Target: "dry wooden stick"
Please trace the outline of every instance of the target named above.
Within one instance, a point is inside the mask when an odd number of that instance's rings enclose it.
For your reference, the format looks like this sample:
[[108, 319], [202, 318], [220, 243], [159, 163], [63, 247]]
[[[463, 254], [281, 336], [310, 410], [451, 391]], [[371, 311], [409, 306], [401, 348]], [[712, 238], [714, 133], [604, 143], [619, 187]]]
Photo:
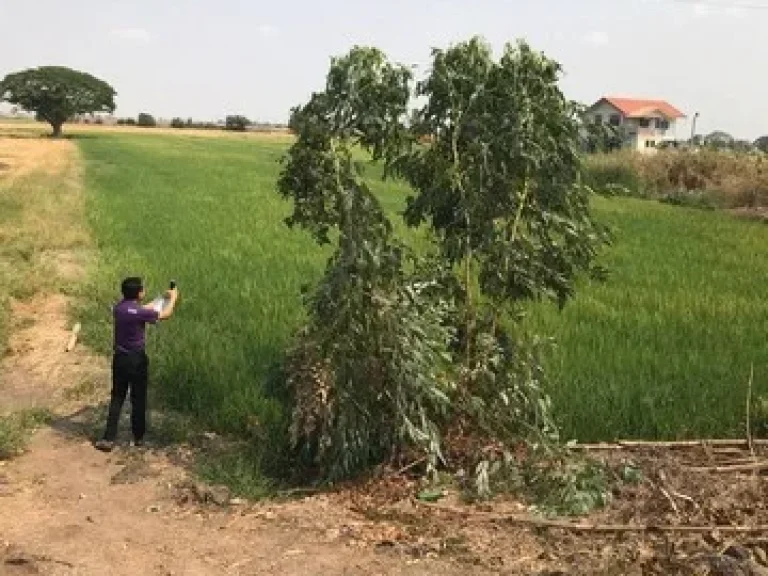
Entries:
[[709, 533], [716, 530], [723, 534], [754, 534], [763, 533], [768, 534], [768, 525], [748, 526], [715, 525], [705, 526], [674, 525], [626, 524], [598, 524], [580, 523], [556, 520], [550, 520], [523, 515], [506, 515], [466, 510], [414, 500], [418, 505], [439, 511], [481, 521], [509, 523], [524, 526], [547, 529], [558, 529], [576, 532], [609, 533], [634, 532], [647, 532], [703, 534]]
[[[674, 449], [695, 448], [707, 446], [716, 447], [748, 447], [748, 442], [744, 439], [705, 439], [701, 440], [673, 441], [641, 441], [637, 440], [629, 441], [620, 441], [612, 443], [582, 444], [573, 445], [572, 449], [589, 451], [612, 450], [652, 448]], [[768, 439], [753, 439], [753, 446], [768, 446]]]
[[746, 405], [746, 437], [750, 453], [753, 458], [755, 458], [755, 451], [751, 428], [751, 413], [752, 393], [754, 374], [754, 363], [751, 363], [750, 375], [748, 383]]
[[698, 511], [702, 510], [697, 502], [691, 497], [687, 495], [671, 489], [670, 493], [675, 497], [683, 500], [689, 503], [692, 507]]
[[[666, 474], [663, 470], [659, 470], [658, 474], [660, 482], [665, 486], [668, 494], [674, 497], [685, 501], [689, 503], [694, 509], [699, 510], [701, 509], [697, 502], [691, 497], [678, 491], [670, 486]], [[676, 512], [678, 510], [674, 507]]]
[[745, 452], [744, 448], [734, 447], [727, 447], [723, 448], [717, 448], [713, 449], [713, 454], [719, 456], [729, 456], [727, 455], [736, 456], [743, 456]]
[[405, 473], [425, 462], [426, 462], [427, 458], [426, 456], [418, 459], [410, 463], [398, 470], [390, 473], [385, 476], [388, 478], [400, 476]]
[[69, 340], [66, 349], [67, 353], [73, 350], [76, 344], [79, 334], [81, 330], [81, 325], [78, 321], [74, 326]]
[[299, 487], [297, 488], [289, 489], [277, 492], [277, 495], [283, 497], [291, 497], [297, 495], [303, 494], [310, 495], [319, 493], [323, 489], [312, 487]]
[[[721, 467], [729, 467], [741, 465], [746, 464], [752, 464], [756, 463], [756, 459], [750, 456], [746, 457], [733, 459], [728, 459], [720, 461], [713, 465]], [[700, 463], [681, 463], [687, 467], [694, 467], [699, 466]]]
[[[670, 505], [675, 514], [679, 517], [680, 515], [679, 510], [676, 503], [672, 497], [662, 484], [658, 484], [649, 478], [647, 478], [646, 481], [650, 486], [654, 490], [658, 490], [666, 499]], [[659, 471], [659, 479], [663, 485], [664, 479], [663, 471]]]
[[768, 461], [764, 460], [762, 461], [755, 462], [748, 464], [741, 464], [721, 466], [695, 467], [689, 467], [688, 470], [699, 472], [724, 473], [755, 472], [759, 472], [764, 470], [768, 470]]
[[36, 562], [44, 562], [56, 564], [68, 567], [69, 568], [75, 568], [74, 564], [67, 561], [60, 560], [44, 555], [32, 555], [22, 554], [20, 555], [15, 555], [5, 560], [5, 564], [16, 566], [22, 566]]
[[664, 497], [666, 498], [675, 514], [679, 517], [680, 513], [676, 503], [668, 491], [664, 487], [659, 485], [657, 487]]

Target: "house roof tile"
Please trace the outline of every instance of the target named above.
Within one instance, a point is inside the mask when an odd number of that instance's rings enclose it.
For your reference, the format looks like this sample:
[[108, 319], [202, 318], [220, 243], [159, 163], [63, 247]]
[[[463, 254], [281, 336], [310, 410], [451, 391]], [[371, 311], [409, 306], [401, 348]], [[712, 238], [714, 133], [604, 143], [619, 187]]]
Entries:
[[650, 115], [657, 111], [668, 118], [673, 119], [684, 118], [685, 114], [667, 102], [662, 100], [639, 99], [611, 97], [603, 97], [600, 102], [604, 101], [609, 103], [620, 111], [626, 116], [631, 117], [640, 117]]

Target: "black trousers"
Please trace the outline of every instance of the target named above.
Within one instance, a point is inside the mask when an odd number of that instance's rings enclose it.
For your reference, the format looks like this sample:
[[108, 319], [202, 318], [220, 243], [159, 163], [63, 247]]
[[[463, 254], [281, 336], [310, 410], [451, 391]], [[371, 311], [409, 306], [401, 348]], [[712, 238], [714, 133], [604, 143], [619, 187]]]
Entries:
[[149, 361], [145, 351], [128, 353], [115, 352], [112, 361], [112, 385], [111, 398], [107, 423], [104, 439], [114, 441], [117, 437], [118, 425], [122, 408], [128, 391], [130, 390], [131, 410], [131, 424], [134, 440], [142, 440], [146, 429], [146, 409], [148, 378]]

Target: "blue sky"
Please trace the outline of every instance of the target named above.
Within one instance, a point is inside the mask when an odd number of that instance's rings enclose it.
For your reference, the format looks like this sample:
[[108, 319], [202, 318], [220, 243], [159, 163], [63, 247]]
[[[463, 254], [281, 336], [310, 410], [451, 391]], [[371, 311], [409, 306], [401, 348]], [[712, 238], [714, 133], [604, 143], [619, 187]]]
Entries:
[[[215, 119], [235, 112], [263, 121], [286, 121], [291, 107], [322, 86], [330, 56], [341, 54], [355, 44], [377, 45], [401, 63], [427, 65], [431, 47], [447, 45], [479, 33], [499, 49], [507, 41], [522, 38], [562, 63], [566, 71], [561, 85], [569, 97], [588, 103], [605, 94], [666, 99], [689, 115], [700, 111], [700, 132], [724, 129], [739, 137], [752, 138], [768, 133], [768, 114], [764, 113], [768, 82], [761, 65], [768, 60], [768, 43], [761, 38], [768, 26], [768, 0], [393, 0], [374, 2], [363, 0], [248, 0], [0, 0], [0, 74], [38, 65], [64, 65], [90, 72], [110, 82], [118, 92], [118, 114], [133, 115], [143, 110], [165, 118], [176, 116]], [[679, 137], [686, 137], [688, 126], [679, 126]]]

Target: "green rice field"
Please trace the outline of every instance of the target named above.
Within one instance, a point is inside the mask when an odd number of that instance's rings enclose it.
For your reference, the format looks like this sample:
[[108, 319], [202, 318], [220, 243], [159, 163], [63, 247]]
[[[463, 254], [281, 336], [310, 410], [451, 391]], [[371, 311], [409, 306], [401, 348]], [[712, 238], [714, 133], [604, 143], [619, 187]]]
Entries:
[[[172, 277], [178, 281], [182, 295], [176, 318], [150, 332], [155, 399], [218, 429], [236, 432], [269, 428], [279, 415], [278, 405], [266, 394], [267, 375], [302, 319], [300, 287], [319, 279], [326, 256], [303, 232], [290, 230], [282, 223], [290, 208], [274, 191], [280, 157], [288, 144], [277, 139], [209, 138], [92, 132], [78, 140], [85, 161], [88, 217], [99, 255], [91, 274], [83, 314], [90, 342], [107, 352], [111, 343], [109, 306], [117, 297], [121, 277], [136, 274], [144, 276], [151, 295], [162, 291]], [[594, 207], [598, 217], [614, 229], [615, 241], [602, 257], [611, 274], [606, 283], [581, 282], [578, 297], [561, 312], [546, 304], [532, 306], [527, 326], [556, 338], [558, 344], [546, 359], [551, 378], [550, 389], [566, 436], [584, 441], [634, 437], [667, 438], [742, 434], [747, 380], [753, 363], [755, 395], [768, 394], [768, 359], [765, 342], [768, 314], [765, 281], [768, 276], [768, 226], [736, 220], [726, 214], [678, 208], [641, 200], [595, 198]], [[387, 209], [397, 213], [409, 191], [403, 186], [375, 184]]]

